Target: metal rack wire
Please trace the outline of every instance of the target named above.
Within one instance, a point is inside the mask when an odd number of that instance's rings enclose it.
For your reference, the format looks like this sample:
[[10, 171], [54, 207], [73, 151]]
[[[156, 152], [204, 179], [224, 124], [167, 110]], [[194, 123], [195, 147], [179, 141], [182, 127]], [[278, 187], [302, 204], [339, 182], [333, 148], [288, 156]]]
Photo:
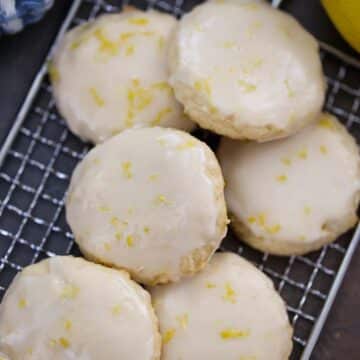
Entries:
[[[46, 76], [46, 64], [40, 70], [10, 132], [0, 153], [0, 301], [14, 276], [25, 266], [56, 254], [80, 254], [73, 240], [73, 236], [65, 221], [64, 210], [64, 198], [71, 174], [78, 161], [85, 155], [89, 147], [70, 133], [55, 107], [51, 87]], [[231, 232], [221, 247], [236, 252], [257, 264], [259, 268], [272, 278], [276, 287], [286, 302], [290, 318], [294, 327], [294, 348], [292, 359], [308, 359], [315, 344], [360, 236], [360, 228], [344, 235], [335, 243], [307, 256], [295, 256], [288, 258], [273, 257], [254, 250], [240, 243]], [[348, 59], [324, 44], [321, 54], [324, 68], [328, 83], [326, 109], [339, 117], [360, 143], [360, 67], [356, 60]], [[103, 12], [117, 11], [128, 1], [112, 0], [75, 0], [59, 33], [58, 38], [70, 27], [92, 18]], [[151, 7], [180, 16], [199, 1], [175, 0], [132, 0], [131, 4], [144, 9]], [[201, 130], [197, 135], [208, 141], [212, 142], [212, 135]]]

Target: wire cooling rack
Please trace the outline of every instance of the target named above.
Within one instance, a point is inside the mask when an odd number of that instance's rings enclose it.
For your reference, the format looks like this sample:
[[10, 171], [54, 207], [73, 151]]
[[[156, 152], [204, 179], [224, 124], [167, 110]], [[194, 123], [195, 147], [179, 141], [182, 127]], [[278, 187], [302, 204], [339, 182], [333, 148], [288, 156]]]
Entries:
[[[16, 273], [25, 266], [56, 254], [80, 254], [74, 242], [72, 234], [65, 221], [64, 206], [64, 198], [71, 174], [76, 165], [90, 148], [69, 132], [64, 121], [57, 112], [52, 95], [51, 87], [46, 76], [46, 63], [40, 70], [20, 111], [13, 127], [0, 153], [0, 300]], [[288, 258], [280, 258], [261, 253], [241, 244], [230, 231], [221, 248], [236, 252], [257, 264], [259, 268], [272, 278], [279, 292], [286, 302], [290, 318], [294, 327], [294, 348], [291, 359], [309, 359], [360, 236], [360, 229], [346, 233], [334, 243], [306, 256], [295, 256]], [[323, 43], [321, 55], [328, 85], [326, 109], [339, 117], [360, 143], [360, 67], [356, 60], [347, 57]], [[119, 0], [75, 0], [59, 33], [58, 38], [70, 27], [92, 18], [103, 12], [117, 11], [126, 3]], [[187, 0], [133, 0], [130, 4], [145, 9], [151, 7], [180, 16], [201, 1]], [[215, 147], [217, 138], [206, 131], [199, 131], [197, 135]]]

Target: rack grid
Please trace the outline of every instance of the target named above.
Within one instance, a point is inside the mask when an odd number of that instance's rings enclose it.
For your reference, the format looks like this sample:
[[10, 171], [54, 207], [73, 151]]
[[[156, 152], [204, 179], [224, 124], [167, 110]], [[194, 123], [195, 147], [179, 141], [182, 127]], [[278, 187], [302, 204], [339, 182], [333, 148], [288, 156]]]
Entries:
[[[73, 169], [91, 147], [82, 142], [71, 133], [56, 109], [47, 75], [45, 62], [36, 77], [5, 143], [0, 152], [0, 301], [15, 274], [26, 266], [49, 256], [69, 254], [80, 255], [65, 219], [64, 208], [64, 199]], [[294, 330], [292, 359], [309, 359], [322, 327], [360, 237], [360, 227], [343, 235], [334, 243], [306, 256], [276, 257], [256, 251], [239, 242], [231, 230], [222, 245], [222, 249], [237, 252], [253, 262], [273, 280], [277, 289], [285, 301]], [[360, 144], [360, 66], [356, 59], [350, 59], [323, 43], [321, 56], [328, 85], [325, 109], [340, 118]], [[117, 12], [127, 3], [143, 9], [152, 8], [171, 13], [178, 17], [202, 1], [186, 0], [75, 0], [59, 32], [57, 39], [69, 28], [91, 19], [104, 12]], [[200, 129], [196, 135], [214, 147], [217, 141], [216, 136]], [[51, 57], [52, 48], [47, 57]]]

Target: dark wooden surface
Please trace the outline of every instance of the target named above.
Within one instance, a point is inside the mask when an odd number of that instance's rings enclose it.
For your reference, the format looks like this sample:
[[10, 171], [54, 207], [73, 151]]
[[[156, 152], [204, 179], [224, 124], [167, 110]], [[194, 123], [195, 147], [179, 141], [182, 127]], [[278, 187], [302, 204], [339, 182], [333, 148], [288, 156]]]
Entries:
[[[40, 23], [29, 27], [19, 34], [0, 38], [0, 143], [2, 143], [12, 124], [16, 114], [30, 86], [32, 80], [40, 66], [69, 7], [71, 0], [57, 0], [54, 7]], [[350, 268], [345, 278], [315, 350], [312, 356], [313, 360], [355, 360], [360, 359], [360, 342], [359, 338], [360, 330], [360, 251], [356, 250]], [[320, 39], [334, 45], [352, 55], [357, 56], [341, 38], [327, 17], [318, 1], [310, 0], [288, 0], [285, 8], [290, 11], [314, 34]]]

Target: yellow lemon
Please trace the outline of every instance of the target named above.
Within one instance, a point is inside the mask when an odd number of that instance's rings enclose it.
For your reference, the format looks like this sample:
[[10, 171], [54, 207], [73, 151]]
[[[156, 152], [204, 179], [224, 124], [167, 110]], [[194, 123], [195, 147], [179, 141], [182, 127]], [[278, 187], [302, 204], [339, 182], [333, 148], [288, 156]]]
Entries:
[[331, 19], [339, 31], [348, 42], [360, 53], [360, 0], [322, 0], [322, 3], [328, 14]]

